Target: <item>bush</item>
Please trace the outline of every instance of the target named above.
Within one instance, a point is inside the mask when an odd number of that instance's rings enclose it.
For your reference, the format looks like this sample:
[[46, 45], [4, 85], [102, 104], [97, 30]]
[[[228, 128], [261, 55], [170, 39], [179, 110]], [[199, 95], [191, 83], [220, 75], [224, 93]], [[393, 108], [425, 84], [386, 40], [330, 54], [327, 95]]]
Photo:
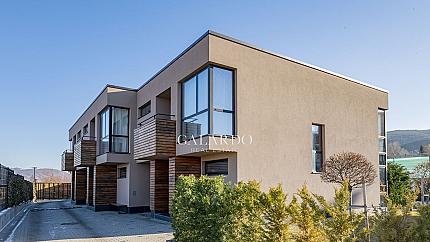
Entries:
[[419, 241], [430, 241], [430, 205], [425, 205], [427, 206], [422, 206], [418, 207], [418, 211], [420, 216], [417, 219], [418, 224], [417, 229], [417, 236]]
[[203, 176], [199, 178], [192, 176], [181, 176], [176, 186], [176, 190], [172, 205], [172, 225], [175, 229], [174, 236], [176, 241], [180, 242], [184, 241], [189, 242], [197, 241], [202, 242], [209, 242], [226, 241], [226, 235], [232, 220], [232, 207], [228, 205], [231, 203], [232, 187], [224, 183], [223, 177], [209, 178]]
[[263, 206], [263, 212], [265, 221], [264, 228], [264, 237], [265, 241], [276, 242], [281, 242], [288, 241], [289, 237], [288, 219], [289, 217], [288, 209], [286, 201], [287, 197], [283, 191], [281, 185], [274, 188], [270, 188], [269, 192], [263, 196], [262, 200]]
[[288, 210], [291, 216], [291, 222], [294, 223], [297, 228], [295, 232], [292, 234], [292, 238], [296, 241], [301, 242], [318, 242], [327, 241], [327, 237], [323, 228], [323, 221], [325, 218], [324, 212], [320, 209], [318, 205], [309, 192], [306, 185], [299, 190], [297, 195], [301, 199], [301, 203], [299, 203], [295, 195], [293, 199], [289, 206]]
[[7, 193], [8, 198], [7, 202], [9, 207], [20, 205], [22, 203], [31, 200], [31, 192], [32, 187], [31, 183], [25, 181], [22, 177], [18, 176], [11, 176], [8, 185], [8, 195]]
[[[333, 242], [354, 241], [358, 240], [354, 237], [354, 232], [358, 232], [359, 227], [363, 224], [363, 217], [361, 214], [353, 213], [349, 213], [350, 194], [349, 190], [348, 181], [344, 181], [340, 189], [335, 189], [335, 199], [334, 204], [327, 202], [322, 196], [314, 195], [323, 208], [325, 213], [330, 217], [324, 220], [324, 230], [328, 237], [329, 241]], [[365, 232], [364, 230], [359, 232]]]
[[262, 241], [264, 233], [263, 227], [264, 223], [262, 216], [263, 212], [263, 205], [261, 201], [264, 194], [261, 192], [259, 183], [253, 181], [247, 182], [249, 183], [241, 182], [234, 188], [232, 199], [230, 205], [232, 209], [232, 226], [230, 226], [226, 236], [227, 241], [235, 242]]
[[411, 218], [410, 213], [411, 210], [416, 197], [416, 193], [414, 194], [405, 194], [404, 200], [406, 201], [406, 206], [398, 205], [393, 203], [390, 198], [386, 197], [385, 199], [387, 203], [387, 211], [376, 210], [374, 215], [371, 219], [372, 229], [371, 234], [381, 242], [403, 242], [416, 241], [417, 233], [417, 224], [415, 220]]

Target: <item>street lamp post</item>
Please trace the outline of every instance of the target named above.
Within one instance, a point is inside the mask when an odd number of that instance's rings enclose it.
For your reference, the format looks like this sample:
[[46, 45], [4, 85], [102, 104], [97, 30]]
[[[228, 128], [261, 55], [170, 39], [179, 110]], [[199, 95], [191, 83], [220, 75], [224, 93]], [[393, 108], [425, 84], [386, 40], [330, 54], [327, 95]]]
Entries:
[[36, 171], [37, 167], [33, 167], [33, 202], [36, 202], [37, 200], [36, 184]]

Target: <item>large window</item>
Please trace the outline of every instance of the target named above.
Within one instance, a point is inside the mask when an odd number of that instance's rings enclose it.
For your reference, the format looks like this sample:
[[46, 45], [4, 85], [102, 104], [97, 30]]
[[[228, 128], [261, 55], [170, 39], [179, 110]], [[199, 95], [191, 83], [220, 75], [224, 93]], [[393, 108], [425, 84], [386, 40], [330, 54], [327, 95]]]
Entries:
[[312, 166], [313, 172], [320, 172], [322, 171], [323, 161], [323, 125], [313, 124], [312, 127]]
[[119, 153], [129, 153], [129, 109], [116, 107], [108, 107], [105, 111], [100, 114], [100, 153], [103, 154], [108, 152]]
[[208, 134], [221, 135], [234, 135], [234, 101], [233, 97], [234, 89], [234, 78], [233, 71], [213, 66], [210, 66], [182, 83], [182, 134], [187, 138], [195, 137]]
[[382, 206], [386, 205], [383, 203], [385, 203], [383, 198], [387, 191], [387, 173], [386, 152], [386, 117], [385, 110], [379, 109], [378, 112], [378, 131], [379, 163], [379, 168], [380, 186], [381, 200], [380, 202]]

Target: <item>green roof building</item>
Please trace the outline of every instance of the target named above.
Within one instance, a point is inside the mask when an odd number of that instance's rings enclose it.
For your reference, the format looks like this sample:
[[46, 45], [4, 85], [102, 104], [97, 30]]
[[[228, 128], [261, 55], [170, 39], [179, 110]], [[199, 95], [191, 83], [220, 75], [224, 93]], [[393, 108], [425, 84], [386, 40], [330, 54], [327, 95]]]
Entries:
[[403, 166], [407, 169], [410, 174], [413, 174], [415, 169], [418, 165], [422, 163], [430, 160], [430, 157], [428, 156], [425, 156], [421, 157], [415, 157], [401, 158], [397, 158], [387, 159], [387, 162], [392, 163], [390, 162], [394, 163], [399, 164]]

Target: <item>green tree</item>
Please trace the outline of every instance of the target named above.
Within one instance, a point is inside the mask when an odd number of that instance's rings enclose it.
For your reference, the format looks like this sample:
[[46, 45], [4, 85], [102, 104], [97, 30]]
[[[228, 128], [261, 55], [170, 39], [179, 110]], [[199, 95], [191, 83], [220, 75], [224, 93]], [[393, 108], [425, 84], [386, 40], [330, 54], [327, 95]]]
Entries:
[[232, 217], [232, 226], [229, 226], [229, 230], [226, 237], [227, 241], [234, 242], [262, 241], [264, 232], [263, 227], [264, 223], [263, 218], [263, 205], [261, 201], [263, 196], [258, 182], [254, 181], [250, 181], [248, 182], [241, 182], [234, 188], [230, 203], [232, 212], [234, 214]]
[[269, 192], [265, 194], [262, 200], [263, 206], [263, 212], [265, 221], [264, 237], [265, 241], [272, 242], [284, 242], [289, 240], [289, 229], [288, 220], [289, 216], [288, 209], [286, 201], [288, 196], [283, 192], [281, 185], [276, 186], [278, 187], [270, 188]]
[[349, 209], [350, 195], [348, 182], [347, 180], [342, 183], [341, 188], [335, 190], [335, 200], [333, 204], [326, 201], [323, 197], [318, 195], [314, 195], [323, 208], [326, 214], [327, 214], [331, 217], [325, 220], [324, 228], [327, 235], [330, 241], [331, 242], [356, 241], [353, 235], [355, 231], [357, 231], [359, 227], [363, 222], [363, 218], [362, 214], [356, 213], [349, 213], [348, 207]]
[[297, 195], [301, 200], [300, 204], [296, 196], [293, 197], [292, 201], [288, 207], [289, 212], [291, 217], [291, 221], [296, 227], [292, 233], [292, 237], [295, 241], [300, 242], [322, 242], [327, 241], [327, 237], [323, 227], [323, 221], [325, 220], [325, 216], [324, 211], [320, 209], [317, 203], [314, 199], [314, 197], [310, 194], [306, 185], [305, 185], [298, 191]]
[[401, 205], [406, 205], [407, 202], [404, 194], [408, 193], [409, 194], [414, 192], [411, 189], [411, 182], [408, 171], [401, 165], [395, 163], [389, 162], [387, 167], [388, 171], [388, 191], [389, 197], [394, 204]]

